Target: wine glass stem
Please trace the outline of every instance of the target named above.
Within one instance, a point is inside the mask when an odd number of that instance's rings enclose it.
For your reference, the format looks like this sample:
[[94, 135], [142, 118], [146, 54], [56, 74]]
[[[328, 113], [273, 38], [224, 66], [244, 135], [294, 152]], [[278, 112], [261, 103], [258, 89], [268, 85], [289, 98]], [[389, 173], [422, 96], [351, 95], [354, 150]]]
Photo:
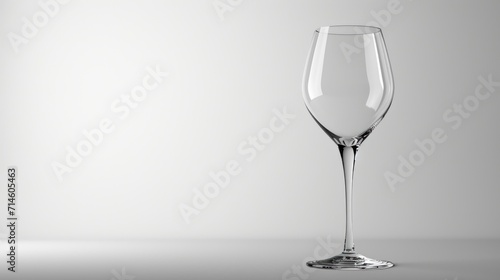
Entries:
[[353, 222], [352, 211], [353, 181], [353, 177], [355, 161], [355, 157], [359, 146], [345, 146], [339, 145], [339, 148], [342, 160], [343, 167], [344, 173], [345, 189], [346, 209], [346, 229], [345, 236], [344, 249], [343, 253], [355, 253], [355, 249], [353, 235], [352, 226]]

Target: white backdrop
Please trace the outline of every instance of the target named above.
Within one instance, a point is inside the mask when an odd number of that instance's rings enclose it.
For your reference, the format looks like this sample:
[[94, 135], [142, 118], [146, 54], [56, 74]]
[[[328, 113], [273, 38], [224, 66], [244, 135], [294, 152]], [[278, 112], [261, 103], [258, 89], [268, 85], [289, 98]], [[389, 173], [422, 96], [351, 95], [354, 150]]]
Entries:
[[[356, 238], [472, 237], [498, 237], [498, 184], [499, 150], [495, 145], [500, 139], [498, 131], [500, 96], [500, 74], [499, 3], [494, 1], [216, 1], [40, 1], [9, 1], [0, 2], [0, 129], [1, 133], [0, 180], [6, 182], [8, 165], [19, 167], [18, 192], [19, 237], [27, 239], [119, 238], [312, 238], [329, 234], [342, 238], [344, 227], [343, 178], [337, 148], [308, 115], [301, 97], [302, 71], [315, 27], [338, 24], [373, 24], [382, 27], [392, 63], [396, 88], [394, 102], [387, 116], [360, 149], [355, 173], [354, 222]], [[431, 137], [434, 129], [441, 129], [445, 139], [426, 154], [414, 142]], [[219, 173], [223, 188], [215, 187], [212, 172]], [[6, 190], [0, 192], [0, 210], [6, 207]], [[208, 192], [209, 198], [200, 198], [198, 192]], [[398, 167], [406, 160], [413, 166]], [[474, 95], [477, 89], [482, 99]]]

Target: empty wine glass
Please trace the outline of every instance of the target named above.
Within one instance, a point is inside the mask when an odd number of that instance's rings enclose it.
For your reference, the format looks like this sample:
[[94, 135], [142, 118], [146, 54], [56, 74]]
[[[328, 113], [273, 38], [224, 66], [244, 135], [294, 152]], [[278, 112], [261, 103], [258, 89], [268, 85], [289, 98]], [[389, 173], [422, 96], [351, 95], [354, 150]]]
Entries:
[[308, 262], [308, 266], [320, 268], [347, 270], [374, 269], [382, 269], [392, 267], [393, 263], [386, 261], [381, 261], [368, 258], [355, 252], [352, 227], [352, 191], [353, 173], [356, 154], [360, 145], [373, 130], [386, 114], [392, 102], [394, 86], [390, 64], [382, 33], [380, 28], [368, 26], [343, 26], [323, 26], [314, 32], [313, 40], [305, 70], [303, 82], [303, 96], [307, 109], [318, 124], [339, 147], [344, 171], [346, 210], [346, 227], [344, 249], [342, 253], [327, 259]]

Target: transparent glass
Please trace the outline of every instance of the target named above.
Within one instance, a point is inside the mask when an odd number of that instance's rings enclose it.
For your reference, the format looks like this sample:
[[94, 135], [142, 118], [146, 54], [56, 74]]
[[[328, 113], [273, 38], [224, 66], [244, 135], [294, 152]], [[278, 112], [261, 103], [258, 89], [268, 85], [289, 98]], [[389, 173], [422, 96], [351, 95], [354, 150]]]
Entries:
[[346, 210], [346, 227], [344, 249], [342, 253], [327, 259], [308, 262], [308, 266], [320, 268], [345, 270], [384, 269], [395, 265], [390, 262], [371, 259], [359, 254], [355, 250], [352, 227], [353, 218], [352, 213], [352, 189], [353, 177], [356, 154], [361, 144], [384, 117], [392, 102], [394, 87], [391, 68], [382, 32], [379, 28], [368, 26], [345, 26], [327, 26], [319, 28], [315, 31], [304, 74], [303, 85], [303, 96], [307, 109], [318, 124], [339, 147], [344, 171]]

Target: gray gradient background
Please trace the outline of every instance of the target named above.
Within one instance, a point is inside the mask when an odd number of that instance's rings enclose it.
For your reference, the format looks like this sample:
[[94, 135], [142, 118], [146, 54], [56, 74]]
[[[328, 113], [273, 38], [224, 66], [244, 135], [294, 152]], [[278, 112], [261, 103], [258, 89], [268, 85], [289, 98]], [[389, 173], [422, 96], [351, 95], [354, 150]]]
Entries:
[[[23, 17], [31, 18], [40, 8], [37, 1], [9, 1], [0, 2], [0, 122], [1, 139], [0, 180], [6, 181], [6, 167], [12, 165], [19, 167], [18, 214], [20, 218], [19, 237], [25, 240], [56, 239], [228, 239], [249, 238], [310, 239], [331, 234], [340, 241], [344, 230], [344, 203], [341, 164], [336, 146], [313, 121], [303, 105], [301, 89], [302, 72], [314, 29], [320, 26], [338, 24], [364, 24], [374, 21], [372, 13], [387, 9], [387, 1], [244, 1], [220, 19], [210, 1], [71, 1], [15, 54], [7, 36], [9, 32], [20, 33]], [[498, 172], [500, 158], [498, 125], [499, 121], [500, 88], [455, 130], [443, 120], [443, 113], [473, 93], [480, 76], [492, 75], [494, 81], [500, 81], [499, 1], [401, 1], [401, 12], [393, 15], [383, 30], [392, 65], [396, 88], [394, 101], [389, 113], [360, 149], [354, 180], [354, 234], [358, 239], [473, 238], [496, 238], [500, 236]], [[51, 168], [52, 161], [64, 162], [67, 145], [74, 147], [82, 138], [81, 130], [95, 128], [103, 117], [115, 118], [116, 129], [60, 183]], [[242, 171], [188, 226], [179, 213], [179, 203], [191, 203], [194, 187], [201, 188], [210, 181], [209, 172], [221, 170], [232, 159], [241, 163]], [[415, 139], [429, 138], [434, 128], [442, 128], [449, 137], [414, 173], [392, 191], [384, 177], [385, 171], [396, 172], [400, 155], [406, 158], [416, 148]], [[117, 120], [109, 105], [122, 94], [126, 94], [145, 77], [145, 67], [156, 65], [170, 73], [169, 77], [124, 120]], [[267, 126], [275, 110], [285, 107], [296, 117], [249, 163], [237, 150], [238, 145]], [[0, 209], [6, 209], [6, 191], [0, 191]], [[5, 237], [3, 225], [0, 232]]]

